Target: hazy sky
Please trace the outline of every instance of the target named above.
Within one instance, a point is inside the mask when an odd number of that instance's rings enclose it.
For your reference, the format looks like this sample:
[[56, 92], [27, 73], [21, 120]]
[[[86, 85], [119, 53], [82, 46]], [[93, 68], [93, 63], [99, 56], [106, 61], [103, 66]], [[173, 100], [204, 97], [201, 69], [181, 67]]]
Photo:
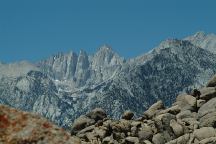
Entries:
[[66, 52], [71, 50], [77, 52], [82, 48], [91, 54], [97, 50], [101, 45], [106, 44], [111, 45], [113, 49], [121, 55], [127, 58], [133, 57], [139, 55], [148, 51], [159, 44], [163, 40], [170, 38], [182, 38], [201, 30], [209, 33], [216, 33], [216, 0], [0, 0], [0, 61], [9, 62], [25, 59], [33, 61], [45, 58], [58, 52]]

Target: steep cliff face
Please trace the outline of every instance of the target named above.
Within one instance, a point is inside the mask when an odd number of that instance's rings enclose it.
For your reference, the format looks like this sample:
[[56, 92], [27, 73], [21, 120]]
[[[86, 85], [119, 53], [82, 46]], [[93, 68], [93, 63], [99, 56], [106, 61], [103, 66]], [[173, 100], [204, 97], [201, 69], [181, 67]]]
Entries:
[[73, 52], [71, 52], [67, 54], [60, 53], [47, 59], [47, 60], [40, 61], [37, 65], [40, 67], [42, 71], [50, 76], [55, 79], [61, 80], [68, 79], [73, 79], [76, 69], [78, 58], [77, 54]]
[[59, 53], [58, 55], [49, 58], [49, 59], [39, 62], [37, 65], [44, 73], [49, 75], [52, 79], [59, 81], [68, 81], [73, 86], [72, 90], [74, 87], [78, 88], [88, 85], [88, 86], [102, 82], [111, 77], [116, 71], [120, 69], [122, 64], [123, 64], [123, 58], [122, 58], [117, 54], [109, 47], [107, 45], [103, 45], [105, 46], [100, 47], [97, 52], [93, 55], [92, 56], [88, 55], [85, 51], [81, 50], [78, 56], [76, 53], [71, 52], [68, 54]]
[[[36, 112], [48, 118], [62, 126], [67, 126], [77, 117], [96, 107], [101, 107], [107, 110], [109, 115], [118, 119], [122, 112], [128, 109], [134, 111], [136, 115], [139, 115], [153, 103], [159, 99], [163, 100], [165, 105], [170, 105], [179, 93], [189, 91], [193, 88], [198, 88], [204, 85], [211, 76], [216, 73], [216, 56], [213, 44], [205, 43], [201, 45], [195, 44], [192, 39], [197, 39], [197, 37], [203, 37], [202, 34], [197, 34], [183, 40], [174, 39], [165, 41], [151, 51], [138, 57], [126, 61], [117, 54], [108, 46], [103, 46], [93, 55], [88, 55], [84, 50], [77, 54], [73, 52], [65, 54], [61, 53], [35, 64], [31, 64], [27, 62], [16, 63], [12, 64], [0, 64], [0, 103], [6, 104], [21, 109]], [[211, 37], [211, 41], [216, 41], [212, 36], [205, 35], [205, 40]]]
[[109, 46], [105, 45], [100, 48], [99, 49], [94, 55], [92, 59], [91, 66], [93, 79], [95, 80], [92, 80], [96, 83], [102, 82], [110, 78], [111, 77], [120, 70], [124, 62], [124, 59], [122, 58], [112, 50]]
[[29, 71], [26, 75], [13, 78], [9, 77], [7, 78], [2, 78], [1, 81], [0, 85], [1, 99], [5, 105], [6, 104], [7, 104], [16, 108], [28, 111], [32, 111], [50, 118], [50, 119], [54, 121], [56, 117], [60, 115], [60, 111], [58, 108], [58, 103], [60, 100], [57, 96], [57, 90], [55, 85], [47, 76], [42, 73], [38, 71]]

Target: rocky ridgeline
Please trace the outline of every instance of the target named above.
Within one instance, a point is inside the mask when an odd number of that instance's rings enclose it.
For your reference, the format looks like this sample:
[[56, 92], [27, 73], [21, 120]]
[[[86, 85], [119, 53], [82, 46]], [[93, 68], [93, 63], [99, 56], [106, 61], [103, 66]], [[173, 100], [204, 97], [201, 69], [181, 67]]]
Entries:
[[134, 115], [132, 112], [128, 111], [125, 112], [120, 120], [115, 120], [108, 118], [104, 110], [99, 108], [97, 108], [85, 115], [81, 116], [73, 122], [72, 128], [71, 135], [78, 137], [83, 144], [102, 144], [124, 144], [185, 144], [216, 144], [216, 76], [211, 80], [210, 80], [206, 87], [204, 87], [198, 90], [196, 89], [191, 92], [191, 94], [184, 94], [178, 96], [175, 103], [169, 108], [165, 108], [163, 102], [159, 101], [154, 104], [146, 111], [144, 113], [142, 117], [134, 119]]

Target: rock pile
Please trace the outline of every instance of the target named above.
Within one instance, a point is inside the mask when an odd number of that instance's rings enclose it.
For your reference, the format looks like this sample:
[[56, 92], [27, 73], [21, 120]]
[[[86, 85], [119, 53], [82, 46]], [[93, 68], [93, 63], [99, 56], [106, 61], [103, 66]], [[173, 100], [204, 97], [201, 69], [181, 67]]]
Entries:
[[83, 144], [152, 144], [216, 144], [216, 76], [207, 84], [207, 86], [200, 89], [196, 89], [191, 92], [191, 94], [186, 94], [180, 95], [176, 98], [176, 102], [169, 108], [165, 108], [161, 100], [152, 105], [148, 110], [144, 112], [143, 116], [139, 118], [133, 118], [134, 114], [130, 111], [126, 111], [122, 116], [121, 120], [115, 120], [108, 118], [104, 110], [98, 108], [87, 114], [80, 117], [74, 122], [72, 127], [71, 134], [79, 138]]

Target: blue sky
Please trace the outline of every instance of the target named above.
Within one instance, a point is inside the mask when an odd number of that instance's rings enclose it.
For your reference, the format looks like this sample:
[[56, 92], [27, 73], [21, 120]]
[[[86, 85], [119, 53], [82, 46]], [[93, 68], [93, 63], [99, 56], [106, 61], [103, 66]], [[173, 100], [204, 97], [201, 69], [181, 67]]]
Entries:
[[102, 44], [110, 44], [114, 50], [124, 57], [129, 58], [139, 55], [148, 51], [159, 44], [163, 40], [170, 38], [182, 38], [201, 30], [210, 33], [216, 33], [216, 0], [127, 0], [42, 0], [0, 0], [0, 61], [7, 62], [11, 62], [24, 59], [32, 61], [36, 61], [47, 57], [58, 52], [66, 52], [71, 50], [77, 52], [81, 49], [86, 50], [90, 54], [96, 51]]

